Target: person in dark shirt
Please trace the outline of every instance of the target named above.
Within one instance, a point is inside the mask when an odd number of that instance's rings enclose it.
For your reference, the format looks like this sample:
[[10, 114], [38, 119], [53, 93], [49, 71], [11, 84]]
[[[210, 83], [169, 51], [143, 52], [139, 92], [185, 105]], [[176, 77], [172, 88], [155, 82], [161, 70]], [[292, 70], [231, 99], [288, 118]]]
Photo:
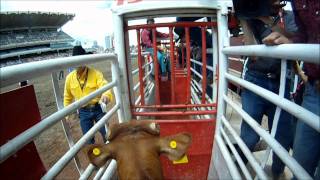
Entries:
[[[280, 33], [272, 33], [263, 40], [265, 44], [271, 45], [275, 45], [289, 43], [301, 43], [320, 44], [320, 34], [319, 30], [320, 24], [320, 0], [293, 0], [293, 10], [295, 14], [295, 19], [299, 29], [299, 32], [295, 34], [292, 38], [289, 38]], [[295, 138], [293, 148], [293, 156], [302, 167], [315, 179], [320, 179], [320, 133], [300, 120], [297, 123]], [[304, 65], [304, 74], [300, 74], [305, 82], [305, 88], [303, 96], [302, 107], [303, 107], [319, 116], [320, 116], [320, 64], [309, 63], [305, 62]], [[320, 118], [314, 119], [320, 126]], [[320, 53], [319, 51], [314, 53]]]
[[[281, 66], [281, 60], [279, 59], [263, 57], [250, 57], [246, 65], [245, 80], [246, 80], [261, 87], [277, 94], [279, 94]], [[280, 24], [280, 22], [270, 22], [266, 19], [272, 19], [268, 17], [257, 17], [246, 20], [242, 19], [241, 22], [245, 37], [245, 44], [262, 44], [264, 38], [271, 34], [273, 32], [281, 31], [291, 33], [297, 32], [297, 28], [294, 22], [294, 15], [290, 12], [284, 12], [283, 15], [284, 24]], [[271, 131], [276, 108], [274, 104], [257, 95], [249, 90], [243, 89], [241, 96], [242, 102], [242, 108], [254, 119], [261, 125], [263, 115], [267, 115], [268, 119], [268, 126]], [[281, 111], [278, 124], [276, 131], [275, 138], [285, 149], [289, 150], [292, 145], [293, 141], [292, 115], [282, 109]], [[241, 126], [241, 131], [240, 136], [251, 151], [253, 151], [260, 137], [257, 134], [245, 121], [242, 121]], [[276, 154], [273, 154], [272, 173], [274, 178], [279, 177], [284, 171], [285, 165]], [[290, 77], [286, 75], [286, 84], [284, 97], [288, 99], [290, 98]], [[241, 152], [240, 154], [245, 161], [244, 155]], [[279, 12], [278, 8], [276, 12]]]

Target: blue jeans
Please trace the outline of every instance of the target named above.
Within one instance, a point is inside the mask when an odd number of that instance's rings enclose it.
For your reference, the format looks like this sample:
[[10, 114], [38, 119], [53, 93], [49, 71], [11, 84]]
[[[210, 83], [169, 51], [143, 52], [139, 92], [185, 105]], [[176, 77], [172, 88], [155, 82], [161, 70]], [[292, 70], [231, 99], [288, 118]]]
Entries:
[[[242, 99], [242, 107], [257, 123], [261, 124], [264, 113], [268, 116], [268, 126], [271, 130], [276, 106], [267, 100], [244, 88], [241, 95]], [[278, 124], [276, 133], [275, 138], [287, 151], [292, 144], [293, 138], [292, 119], [292, 115], [281, 109], [281, 112]], [[275, 93], [278, 93], [279, 89], [279, 80], [275, 79], [271, 79], [251, 72], [246, 72], [245, 79], [250, 82], [259, 86]], [[247, 146], [252, 151], [260, 138], [254, 130], [243, 120], [241, 126], [241, 132], [240, 136]], [[284, 170], [284, 164], [277, 155], [273, 154], [273, 159], [272, 170], [274, 174], [281, 174]], [[285, 98], [289, 99], [289, 87], [290, 83], [286, 82], [285, 93]]]
[[[315, 130], [307, 125], [303, 121], [299, 120], [297, 123], [296, 132], [293, 148], [293, 156], [297, 161], [312, 177], [315, 175], [315, 171], [318, 164], [317, 176], [314, 177], [314, 179], [320, 179], [320, 166], [319, 162], [320, 158], [320, 133]], [[320, 92], [316, 90], [315, 86], [314, 86], [309, 83], [307, 83], [305, 87], [303, 98], [302, 107], [303, 107], [319, 116], [320, 116]], [[315, 119], [315, 121], [320, 121], [319, 119]]]
[[[94, 108], [90, 109], [87, 109], [81, 108], [79, 111], [80, 124], [83, 134], [85, 134], [93, 127], [94, 123], [94, 122], [98, 122], [105, 114], [106, 113], [103, 113], [99, 104], [97, 104]], [[106, 134], [105, 127], [100, 128], [100, 132], [103, 138], [104, 142], [106, 141]], [[94, 144], [95, 142], [94, 138], [93, 138], [87, 143], [90, 144]]]

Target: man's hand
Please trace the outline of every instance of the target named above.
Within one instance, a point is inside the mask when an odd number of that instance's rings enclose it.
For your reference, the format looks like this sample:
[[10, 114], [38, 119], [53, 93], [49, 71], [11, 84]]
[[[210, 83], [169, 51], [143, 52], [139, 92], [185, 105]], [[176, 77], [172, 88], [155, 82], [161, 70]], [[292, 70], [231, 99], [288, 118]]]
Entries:
[[266, 37], [262, 40], [264, 44], [268, 45], [272, 45], [287, 44], [292, 43], [292, 41], [280, 33], [278, 32], [272, 32], [271, 34]]
[[108, 96], [104, 95], [102, 95], [100, 101], [101, 101], [106, 104], [108, 104], [110, 101]]

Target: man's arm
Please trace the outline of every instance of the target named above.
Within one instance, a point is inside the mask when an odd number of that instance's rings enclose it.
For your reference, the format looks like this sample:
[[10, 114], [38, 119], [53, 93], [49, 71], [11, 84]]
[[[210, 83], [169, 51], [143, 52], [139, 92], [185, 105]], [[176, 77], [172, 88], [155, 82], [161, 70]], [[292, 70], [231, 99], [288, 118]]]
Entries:
[[[109, 102], [113, 101], [113, 97], [111, 89], [102, 94], [101, 99], [104, 103], [108, 104]], [[100, 88], [108, 83], [104, 78], [102, 73], [101, 72], [97, 72], [97, 82], [98, 88]]]
[[164, 38], [169, 38], [169, 34], [165, 33], [163, 33], [156, 31], [157, 33], [157, 37]]
[[73, 99], [73, 95], [71, 94], [70, 87], [70, 80], [71, 76], [67, 76], [65, 84], [64, 93], [64, 105], [65, 107], [72, 103]]
[[152, 47], [152, 43], [150, 38], [149, 37], [149, 31], [148, 31], [144, 29], [145, 30], [142, 30], [141, 34], [141, 38], [142, 44], [143, 44], [149, 47]]

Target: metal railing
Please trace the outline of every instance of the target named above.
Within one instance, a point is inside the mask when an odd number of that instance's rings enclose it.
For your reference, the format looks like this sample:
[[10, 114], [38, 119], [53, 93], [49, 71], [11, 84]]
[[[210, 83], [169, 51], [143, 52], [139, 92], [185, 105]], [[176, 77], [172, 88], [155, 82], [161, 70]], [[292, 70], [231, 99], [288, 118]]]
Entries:
[[[216, 142], [221, 151], [225, 150], [228, 152], [221, 152], [226, 161], [230, 160], [230, 154], [234, 155], [236, 161], [241, 169], [235, 168], [235, 163], [232, 159], [231, 162], [227, 162], [228, 169], [232, 178], [240, 179], [242, 178], [238, 171], [241, 170], [246, 179], [252, 179], [252, 178], [234, 146], [231, 142], [229, 136], [231, 135], [238, 145], [242, 152], [248, 160], [259, 179], [268, 179], [264, 171], [264, 166], [269, 158], [271, 149], [286, 165], [290, 169], [294, 176], [300, 179], [311, 179], [311, 177], [301, 166], [281, 145], [274, 137], [281, 111], [284, 110], [296, 117], [320, 133], [320, 121], [317, 121], [320, 117], [298, 105], [284, 98], [286, 67], [286, 59], [298, 60], [297, 59], [313, 63], [319, 63], [320, 53], [315, 53], [320, 51], [320, 44], [286, 44], [274, 46], [257, 45], [237, 46], [229, 46], [229, 37], [227, 33], [227, 11], [223, 5], [222, 8], [218, 13], [218, 24], [219, 38], [218, 42], [219, 54], [219, 85], [217, 110], [218, 108], [216, 131]], [[228, 60], [234, 60], [227, 56], [232, 56], [232, 55], [269, 57], [281, 59], [281, 69], [279, 93], [277, 94], [260, 87], [243, 79], [228, 73]], [[277, 106], [274, 117], [271, 133], [268, 132], [239, 106], [227, 97], [227, 84], [229, 81], [249, 90]], [[226, 107], [227, 105], [237, 112], [242, 118], [261, 138], [265, 140], [269, 147], [262, 162], [258, 162], [240, 137], [230, 123], [226, 118]], [[224, 147], [227, 144], [230, 147], [231, 153]]]
[[[238, 158], [238, 153], [233, 150], [233, 145], [230, 145], [230, 141], [223, 128], [224, 127], [229, 131], [238, 144], [240, 148], [248, 159], [260, 179], [266, 179], [265, 174], [261, 172], [270, 154], [269, 149], [265, 155], [265, 158], [261, 165], [254, 162], [254, 157], [250, 151], [247, 148], [239, 136], [234, 130], [226, 119], [225, 116], [225, 109], [226, 105], [231, 106], [252, 128], [261, 137], [265, 140], [272, 150], [287, 166], [298, 179], [311, 179], [311, 177], [301, 166], [274, 138], [281, 110], [284, 110], [293, 115], [320, 133], [320, 121], [317, 121], [320, 117], [289, 100], [284, 98], [285, 79], [286, 69], [286, 59], [298, 59], [313, 63], [319, 63], [320, 56], [319, 53], [320, 49], [318, 44], [285, 44], [283, 45], [274, 46], [256, 45], [244, 46], [226, 47], [222, 49], [223, 55], [219, 61], [220, 65], [219, 69], [220, 73], [220, 82], [226, 83], [228, 81], [235, 83], [249, 90], [276, 105], [277, 107], [274, 118], [271, 134], [265, 130], [239, 106], [226, 96], [226, 87], [223, 89], [219, 89], [220, 105], [218, 102], [218, 110], [223, 114], [217, 118], [220, 122], [217, 136], [222, 136], [230, 147], [246, 177], [247, 177], [247, 169], [243, 165], [242, 160]], [[258, 56], [278, 58], [282, 58], [281, 67], [281, 71], [279, 95], [258, 86], [245, 80], [228, 73], [227, 64], [228, 59], [226, 55]], [[232, 177], [237, 176], [237, 172], [229, 171], [233, 174]], [[219, 45], [227, 46], [222, 41]]]
[[[100, 95], [112, 87], [115, 95], [115, 104], [86, 134], [82, 136], [80, 140], [75, 143], [73, 141], [70, 134], [66, 133], [67, 138], [70, 148], [47, 172], [41, 179], [52, 179], [58, 175], [63, 169], [76, 155], [85, 144], [89, 140], [93, 137], [95, 133], [101, 129], [115, 112], [118, 114], [119, 122], [123, 122], [123, 109], [121, 96], [120, 77], [118, 60], [116, 54], [99, 54], [97, 55], [87, 55], [59, 58], [52, 60], [47, 60], [17, 65], [1, 68], [1, 87], [7, 86], [27, 79], [31, 79], [37, 77], [50, 73], [52, 73], [52, 79], [57, 103], [58, 111], [54, 113], [12, 139], [0, 147], [1, 154], [0, 155], [0, 162], [3, 162], [50, 127], [60, 121], [64, 121], [64, 117], [70, 114], [87, 103], [92, 99]], [[80, 65], [105, 61], [111, 61], [112, 80], [111, 82], [86, 96], [64, 108], [63, 106], [61, 97], [59, 93], [59, 87], [56, 77], [56, 72], [69, 67], [76, 67]], [[90, 163], [86, 170], [83, 172], [81, 177], [90, 176], [95, 168]], [[103, 170], [103, 176], [107, 176], [114, 171], [115, 165], [112, 161], [112, 166], [105, 171]], [[76, 165], [80, 174], [82, 172], [80, 169], [79, 161], [76, 160]], [[65, 128], [69, 127], [63, 126]]]

